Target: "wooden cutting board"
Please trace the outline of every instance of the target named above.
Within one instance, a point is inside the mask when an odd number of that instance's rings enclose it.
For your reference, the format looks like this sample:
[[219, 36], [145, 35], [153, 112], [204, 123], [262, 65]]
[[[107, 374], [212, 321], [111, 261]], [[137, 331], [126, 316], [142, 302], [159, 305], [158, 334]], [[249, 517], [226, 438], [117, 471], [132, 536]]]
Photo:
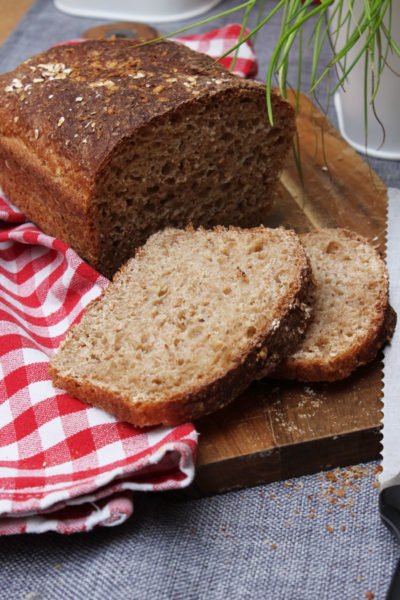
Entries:
[[[302, 384], [263, 380], [255, 384], [236, 401], [221, 411], [196, 422], [200, 435], [197, 475], [194, 483], [188, 491], [190, 495], [206, 495], [306, 474], [337, 466], [343, 466], [377, 458], [380, 450], [380, 431], [382, 384], [382, 364], [380, 356], [374, 363], [360, 369], [351, 377], [342, 382], [331, 384]], [[300, 181], [293, 159], [289, 160], [281, 178], [280, 197], [265, 224], [272, 226], [284, 225], [302, 233], [315, 227], [347, 227], [371, 239], [381, 251], [385, 253], [387, 200], [387, 188], [362, 158], [350, 147], [316, 107], [304, 95], [300, 102], [300, 112], [297, 120], [304, 186]]]

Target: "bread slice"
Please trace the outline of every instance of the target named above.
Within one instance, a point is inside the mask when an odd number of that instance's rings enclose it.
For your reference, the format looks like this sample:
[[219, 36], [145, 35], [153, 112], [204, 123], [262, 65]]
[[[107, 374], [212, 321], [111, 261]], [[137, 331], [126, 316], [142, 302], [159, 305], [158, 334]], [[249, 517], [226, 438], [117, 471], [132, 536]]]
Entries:
[[140, 45], [133, 40], [112, 40], [93, 40], [71, 46], [58, 46], [26, 60], [12, 72], [0, 75], [0, 185], [13, 202], [46, 233], [65, 241], [97, 270], [109, 278], [152, 233], [170, 227], [231, 225], [249, 227], [264, 223], [272, 203], [280, 171], [288, 152], [295, 128], [294, 112], [289, 103], [273, 93], [274, 126], [270, 125], [266, 112], [265, 85], [233, 75], [209, 57], [174, 42]]
[[279, 377], [304, 381], [333, 381], [343, 379], [352, 373], [356, 368], [373, 360], [384, 343], [390, 339], [393, 333], [396, 321], [396, 314], [389, 304], [388, 297], [388, 275], [386, 265], [375, 249], [365, 238], [345, 229], [323, 229], [300, 236], [310, 260], [316, 284], [313, 319], [302, 342], [296, 352], [281, 363], [275, 374]]
[[91, 304], [79, 325], [73, 327], [49, 365], [54, 383], [76, 397], [100, 407], [137, 426], [176, 424], [202, 416], [226, 405], [253, 381], [275, 367], [283, 355], [293, 351], [305, 329], [311, 312], [307, 303], [311, 278], [307, 256], [296, 234], [283, 229], [258, 228], [245, 230], [219, 227], [213, 230], [169, 229], [153, 235], [135, 257], [124, 265], [102, 297]]

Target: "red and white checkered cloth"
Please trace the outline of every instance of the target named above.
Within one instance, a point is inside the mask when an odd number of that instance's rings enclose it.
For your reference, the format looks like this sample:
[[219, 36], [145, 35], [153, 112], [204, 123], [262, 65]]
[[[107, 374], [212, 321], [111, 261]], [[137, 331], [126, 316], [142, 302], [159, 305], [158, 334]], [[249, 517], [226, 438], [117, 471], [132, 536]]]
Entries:
[[[200, 35], [195, 35], [183, 36], [175, 40], [182, 42], [193, 50], [207, 54], [216, 59], [224, 54], [237, 43], [241, 30], [241, 25], [237, 24], [231, 24], [220, 29], [216, 29]], [[239, 47], [234, 65], [233, 72], [243, 77], [249, 78], [257, 76], [258, 66], [253, 48], [252, 41], [248, 40]], [[230, 70], [235, 52], [222, 59], [218, 62], [226, 68]], [[244, 31], [247, 35], [248, 30]]]
[[[90, 301], [100, 295], [109, 282], [85, 263], [63, 242], [47, 236], [31, 223], [5, 198], [0, 196], [0, 535], [54, 530], [60, 533], [87, 531], [97, 525], [114, 526], [126, 520], [133, 511], [133, 490], [157, 491], [184, 487], [193, 480], [197, 433], [191, 423], [174, 428], [137, 429], [96, 408], [89, 406], [53, 387], [49, 377], [48, 361], [71, 325], [79, 319]], [[234, 44], [241, 29], [238, 24], [202, 35], [185, 38], [184, 43], [217, 57]], [[240, 51], [236, 67], [243, 76], [256, 73], [255, 61], [250, 45]]]

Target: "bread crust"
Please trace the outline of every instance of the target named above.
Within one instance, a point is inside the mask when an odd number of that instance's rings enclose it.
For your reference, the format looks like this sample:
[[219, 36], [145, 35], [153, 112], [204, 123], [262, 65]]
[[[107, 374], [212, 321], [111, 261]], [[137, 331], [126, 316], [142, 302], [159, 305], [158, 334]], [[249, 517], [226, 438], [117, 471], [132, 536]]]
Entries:
[[[286, 296], [282, 301], [279, 314], [265, 331], [261, 332], [256, 340], [247, 352], [237, 357], [236, 366], [221, 377], [187, 393], [177, 395], [152, 403], [144, 403], [132, 402], [128, 395], [116, 393], [100, 385], [93, 385], [90, 381], [80, 380], [64, 374], [50, 362], [50, 373], [55, 385], [64, 389], [73, 396], [99, 407], [115, 415], [119, 418], [140, 427], [155, 425], [175, 425], [198, 418], [221, 408], [233, 400], [256, 379], [263, 377], [277, 366], [284, 355], [291, 352], [300, 341], [304, 334], [311, 315], [309, 301], [313, 285], [309, 263], [303, 248], [299, 245], [294, 259], [300, 264], [297, 280], [293, 282]], [[126, 266], [113, 278], [115, 282], [121, 277]], [[293, 231], [289, 234], [297, 237]], [[144, 248], [138, 252], [146, 252]]]
[[[188, 102], [197, 102], [205, 93], [211, 95], [225, 89], [253, 89], [263, 93], [263, 85], [242, 79], [230, 73], [208, 56], [191, 50], [181, 44], [167, 41], [142, 46], [131, 40], [91, 40], [71, 46], [57, 46], [30, 58], [11, 72], [0, 75], [0, 131], [2, 136], [18, 139], [43, 162], [60, 168], [64, 177], [71, 181], [75, 179], [80, 183], [83, 175], [89, 183], [108, 160], [112, 150], [127, 137], [156, 118], [175, 110]], [[17, 81], [22, 87], [10, 92], [11, 81]], [[64, 65], [58, 71], [50, 65]], [[97, 123], [94, 129], [87, 124], [93, 122]], [[196, 85], [189, 78], [198, 78]], [[172, 85], [167, 79], [176, 79]], [[55, 72], [54, 78], [49, 74]]]
[[285, 359], [284, 363], [277, 368], [273, 375], [274, 377], [294, 380], [306, 382], [332, 382], [344, 379], [351, 375], [357, 368], [374, 360], [378, 353], [386, 343], [391, 340], [396, 324], [397, 316], [392, 307], [388, 305], [375, 335], [371, 334], [363, 347], [355, 351], [350, 351], [338, 358], [328, 363], [320, 361], [302, 361], [300, 358], [295, 360], [290, 358]]
[[[373, 248], [381, 262], [384, 284], [380, 291], [375, 317], [371, 323], [366, 337], [360, 343], [354, 344], [346, 351], [330, 359], [324, 356], [304, 359], [295, 354], [284, 359], [273, 373], [273, 377], [309, 382], [332, 382], [344, 379], [359, 367], [372, 361], [384, 345], [391, 340], [395, 329], [397, 318], [396, 313], [390, 305], [388, 295], [388, 276], [386, 267], [377, 250]], [[369, 244], [368, 240], [352, 231], [345, 229], [337, 229], [347, 238], [365, 244]], [[317, 286], [314, 293], [318, 293]]]
[[[74, 46], [58, 46], [27, 60], [12, 72], [0, 75], [0, 184], [12, 201], [47, 234], [60, 238], [71, 246], [94, 267], [108, 276], [112, 275], [105, 263], [110, 263], [112, 251], [104, 248], [104, 237], [96, 203], [98, 187], [114, 156], [142, 129], [154, 125], [168, 115], [184, 111], [204, 100], [221, 102], [228, 93], [259, 96], [260, 103], [266, 102], [263, 85], [234, 76], [205, 55], [195, 52], [180, 44], [168, 42], [139, 46], [132, 40], [91, 40]], [[277, 132], [281, 131], [285, 142], [276, 157], [276, 179], [294, 133], [294, 115], [289, 103], [273, 95]]]

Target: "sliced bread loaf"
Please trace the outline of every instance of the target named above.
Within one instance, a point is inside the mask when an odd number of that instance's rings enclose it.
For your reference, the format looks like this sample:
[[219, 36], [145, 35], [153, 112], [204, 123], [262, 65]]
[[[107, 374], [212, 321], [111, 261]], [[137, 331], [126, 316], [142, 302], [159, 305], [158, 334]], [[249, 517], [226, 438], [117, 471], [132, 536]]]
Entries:
[[386, 265], [373, 246], [364, 238], [344, 229], [325, 229], [300, 236], [310, 260], [316, 284], [315, 293], [313, 319], [298, 350], [280, 364], [275, 374], [280, 377], [305, 381], [333, 381], [345, 378], [358, 367], [374, 359], [382, 345], [392, 337], [396, 321], [396, 315], [388, 302], [388, 277]]
[[226, 405], [254, 380], [271, 371], [285, 354], [292, 352], [305, 330], [311, 312], [307, 302], [311, 283], [309, 264], [304, 250], [295, 232], [280, 229], [244, 229], [219, 227], [213, 230], [169, 229], [153, 235], [131, 260], [124, 265], [102, 297], [91, 304], [79, 325], [73, 327], [51, 362], [50, 367], [54, 383], [74, 396], [98, 406], [135, 425], [175, 424], [196, 418]]
[[294, 111], [288, 103], [273, 93], [274, 126], [270, 125], [266, 114], [265, 85], [244, 80], [221, 67], [213, 59], [174, 42], [139, 45], [134, 40], [93, 40], [71, 46], [58, 46], [27, 60], [12, 72], [0, 75], [0, 184], [11, 200], [46, 233], [63, 240], [95, 268], [110, 277], [152, 233], [168, 227], [231, 225], [249, 227], [263, 223], [272, 203], [280, 171], [289, 149], [295, 127]]

